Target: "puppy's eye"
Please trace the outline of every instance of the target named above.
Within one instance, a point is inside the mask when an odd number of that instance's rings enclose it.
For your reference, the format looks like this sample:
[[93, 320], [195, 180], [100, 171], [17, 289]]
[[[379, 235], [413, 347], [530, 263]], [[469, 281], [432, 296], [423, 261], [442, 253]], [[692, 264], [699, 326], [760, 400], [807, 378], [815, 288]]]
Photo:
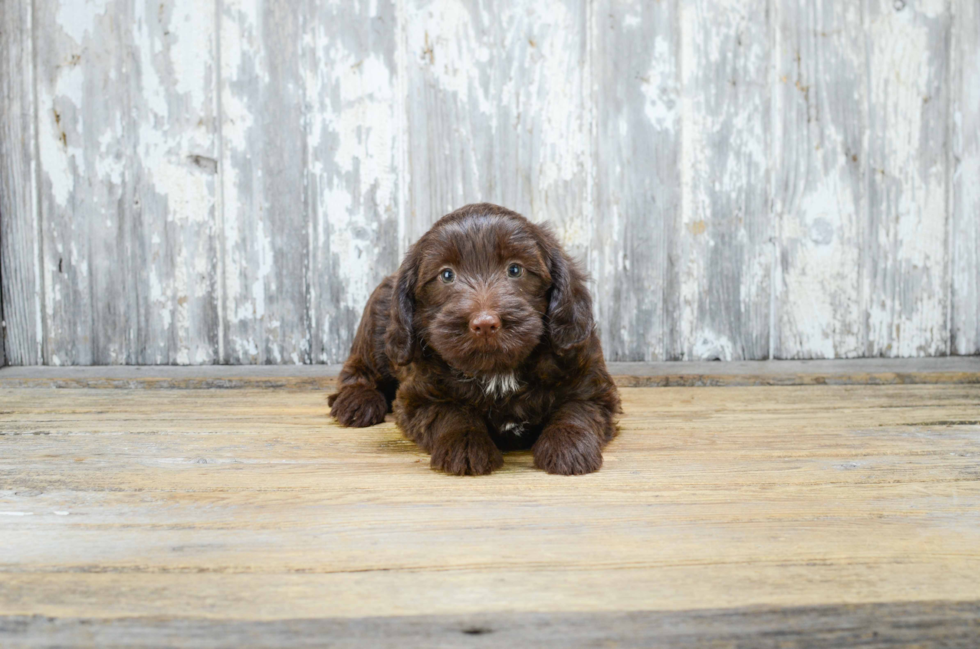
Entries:
[[446, 268], [441, 271], [440, 276], [443, 282], [448, 284], [453, 282], [455, 278], [455, 274], [452, 269]]
[[509, 277], [514, 278], [521, 277], [524, 272], [524, 268], [516, 263], [510, 265], [507, 269], [507, 273]]

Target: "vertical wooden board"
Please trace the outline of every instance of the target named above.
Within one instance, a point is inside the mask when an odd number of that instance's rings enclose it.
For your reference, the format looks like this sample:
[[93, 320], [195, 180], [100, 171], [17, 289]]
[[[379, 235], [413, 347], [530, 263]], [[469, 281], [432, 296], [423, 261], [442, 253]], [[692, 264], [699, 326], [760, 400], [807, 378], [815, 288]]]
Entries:
[[500, 2], [487, 8], [493, 25], [496, 50], [492, 55], [492, 86], [488, 95], [493, 113], [493, 148], [490, 154], [495, 166], [490, 181], [489, 191], [492, 201], [519, 211], [534, 221], [548, 223], [553, 227], [568, 252], [586, 266], [592, 237], [593, 209], [591, 204], [590, 167], [592, 162], [589, 45], [588, 3], [584, 0], [539, 0], [523, 2]]
[[770, 38], [767, 0], [700, 0], [680, 3], [681, 131], [681, 210], [669, 229], [669, 272], [667, 290], [666, 346], [668, 359], [699, 360], [763, 359], [769, 357], [771, 282], [773, 247], [769, 210]]
[[40, 305], [42, 299], [37, 263], [39, 252], [36, 194], [34, 75], [32, 39], [33, 29], [31, 3], [25, 0], [0, 1], [0, 301], [3, 305], [4, 330], [0, 332], [0, 359], [0, 364], [31, 365], [39, 363], [42, 353], [43, 334]]
[[334, 363], [345, 361], [365, 304], [375, 286], [399, 266], [398, 229], [400, 210], [400, 106], [395, 3], [390, 0], [319, 5], [312, 24], [313, 56], [305, 60], [309, 99], [311, 214], [310, 306], [314, 329], [312, 358], [315, 362]]
[[950, 23], [946, 0], [869, 0], [867, 17], [869, 61], [868, 205], [863, 266], [868, 338], [865, 353], [870, 356], [918, 356], [944, 354], [948, 350], [947, 191], [947, 124], [949, 95], [947, 82]]
[[408, 152], [411, 177], [402, 246], [412, 244], [440, 215], [467, 203], [487, 200], [511, 208], [538, 222], [550, 222], [571, 254], [584, 260], [591, 240], [589, 99], [586, 3], [582, 0], [558, 0], [502, 2], [407, 0], [405, 10]]
[[41, 267], [47, 340], [44, 357], [45, 364], [135, 363], [136, 331], [138, 324], [135, 277], [139, 267], [132, 244], [137, 211], [133, 117], [131, 113], [134, 84], [133, 33], [121, 26], [133, 26], [133, 8], [126, 2], [64, 3], [53, 0], [35, 1], [36, 34], [46, 36], [37, 40], [38, 131], [40, 203], [43, 238]]
[[182, 363], [210, 362], [214, 357], [213, 234], [214, 176], [212, 18], [204, 4], [191, 0], [164, 3], [130, 0], [110, 2], [72, 3], [37, 0], [38, 68], [38, 137], [44, 253], [41, 268], [44, 285], [46, 334], [44, 361], [51, 364]]
[[[3, 293], [2, 289], [3, 281], [3, 277], [2, 264], [0, 264], [0, 368], [6, 366], [6, 355], [5, 351], [6, 341], [6, 324], [4, 319], [3, 300]], [[0, 246], [0, 254], [2, 254], [2, 246]]]
[[951, 245], [949, 253], [951, 257], [951, 353], [965, 355], [980, 354], [980, 5], [974, 0], [954, 0], [952, 60], [950, 120], [952, 160], [951, 165]]
[[259, 0], [222, 0], [220, 6], [220, 72], [222, 201], [224, 349], [223, 363], [310, 363], [312, 334], [309, 313], [309, 214], [307, 178], [307, 97], [303, 63], [309, 55], [308, 4]]
[[772, 216], [778, 229], [779, 246], [774, 278], [774, 356], [778, 358], [836, 358], [862, 356], [865, 346], [860, 269], [865, 208], [866, 159], [863, 146], [867, 125], [866, 44], [860, 3], [800, 0], [782, 0], [775, 5], [777, 26], [774, 36], [776, 70], [773, 124], [773, 195]]
[[679, 116], [677, 2], [616, 2], [604, 0], [594, 7], [595, 43], [592, 56], [596, 130], [594, 238], [592, 248], [596, 314], [602, 334], [604, 352], [610, 360], [639, 361], [660, 360], [664, 355], [664, 295], [667, 246], [665, 225], [673, 222], [680, 205]]
[[135, 211], [134, 254], [139, 263], [136, 295], [125, 297], [136, 300], [138, 313], [136, 360], [142, 364], [209, 364], [218, 361], [218, 238], [215, 230], [218, 156], [217, 87], [215, 8], [213, 0], [170, 0], [162, 3], [145, 0], [134, 3], [133, 40], [136, 46], [138, 86], [133, 89], [132, 105], [137, 166]]
[[403, 5], [406, 81], [407, 156], [410, 170], [408, 201], [400, 246], [404, 250], [413, 243], [442, 215], [467, 203], [494, 200], [492, 182], [493, 164], [492, 155], [493, 106], [497, 100], [492, 96], [493, 68], [500, 53], [495, 46], [490, 11], [473, 1], [406, 0]]

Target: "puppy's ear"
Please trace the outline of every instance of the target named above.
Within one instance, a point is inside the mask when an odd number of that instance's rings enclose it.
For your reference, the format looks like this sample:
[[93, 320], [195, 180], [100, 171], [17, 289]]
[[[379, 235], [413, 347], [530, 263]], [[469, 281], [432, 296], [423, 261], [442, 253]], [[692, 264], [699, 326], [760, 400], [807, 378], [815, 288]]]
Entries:
[[547, 316], [548, 332], [555, 349], [561, 353], [585, 341], [593, 331], [592, 300], [585, 283], [585, 277], [574, 262], [567, 256], [553, 237], [548, 236], [545, 246], [549, 260], [549, 269], [552, 279]]
[[385, 335], [385, 352], [389, 359], [398, 365], [407, 365], [413, 360], [415, 349], [415, 333], [413, 329], [414, 310], [419, 258], [414, 245], [397, 271], [390, 307], [390, 318]]

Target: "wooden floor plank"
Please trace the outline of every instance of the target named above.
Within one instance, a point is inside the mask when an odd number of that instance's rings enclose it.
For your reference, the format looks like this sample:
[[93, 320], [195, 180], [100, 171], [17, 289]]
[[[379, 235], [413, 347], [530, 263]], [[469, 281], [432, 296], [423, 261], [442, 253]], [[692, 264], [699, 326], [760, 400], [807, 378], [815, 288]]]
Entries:
[[901, 385], [812, 385], [789, 387], [624, 388], [620, 435], [608, 447], [602, 472], [573, 479], [534, 471], [528, 452], [506, 454], [504, 470], [485, 478], [456, 478], [429, 470], [427, 458], [389, 422], [363, 430], [341, 429], [328, 418], [324, 391], [252, 389], [221, 390], [0, 387], [0, 636], [0, 640], [56, 638], [78, 620], [133, 632], [129, 619], [184, 620], [182, 627], [141, 626], [147, 639], [205, 624], [259, 623], [295, 619], [330, 621], [440, 615], [449, 628], [470, 616], [596, 615], [600, 621], [625, 612], [764, 611], [921, 603], [934, 617], [980, 601], [980, 383]]
[[974, 649], [980, 629], [980, 603], [940, 602], [841, 605], [774, 609], [753, 607], [667, 612], [640, 611], [605, 613], [509, 613], [464, 615], [294, 619], [256, 622], [212, 619], [124, 618], [109, 620], [31, 616], [0, 617], [0, 636], [11, 642], [8, 647], [43, 646], [61, 647], [82, 644], [97, 647], [221, 646], [238, 647], [370, 647], [379, 649], [413, 647], [528, 647], [566, 649], [572, 647], [739, 649], [803, 649], [853, 647], [888, 649], [911, 646]]

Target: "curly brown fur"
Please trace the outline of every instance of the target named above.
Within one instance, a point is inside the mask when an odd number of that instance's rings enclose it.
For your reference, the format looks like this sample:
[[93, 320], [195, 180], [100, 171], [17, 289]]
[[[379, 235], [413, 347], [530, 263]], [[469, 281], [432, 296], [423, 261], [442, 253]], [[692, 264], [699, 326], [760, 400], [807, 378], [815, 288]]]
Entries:
[[340, 391], [330, 397], [331, 414], [345, 426], [365, 427], [382, 421], [390, 406], [401, 430], [431, 456], [431, 467], [458, 475], [483, 475], [503, 466], [501, 450], [532, 448], [535, 466], [550, 473], [573, 475], [597, 471], [602, 465], [602, 448], [616, 434], [615, 415], [621, 411], [618, 393], [607, 371], [592, 316], [591, 300], [582, 274], [549, 231], [504, 208], [486, 203], [465, 206], [439, 220], [410, 250], [396, 274], [385, 279], [371, 295], [340, 378]]

